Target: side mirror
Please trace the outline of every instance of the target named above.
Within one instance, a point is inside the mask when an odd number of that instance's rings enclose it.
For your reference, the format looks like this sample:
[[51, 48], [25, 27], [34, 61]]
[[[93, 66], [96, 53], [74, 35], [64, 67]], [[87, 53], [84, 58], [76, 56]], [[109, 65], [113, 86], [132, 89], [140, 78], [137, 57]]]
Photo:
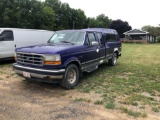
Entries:
[[100, 44], [96, 41], [94, 41], [93, 43], [92, 41], [92, 46], [98, 46]]
[[0, 41], [4, 41], [4, 39], [5, 41], [4, 36], [0, 36]]

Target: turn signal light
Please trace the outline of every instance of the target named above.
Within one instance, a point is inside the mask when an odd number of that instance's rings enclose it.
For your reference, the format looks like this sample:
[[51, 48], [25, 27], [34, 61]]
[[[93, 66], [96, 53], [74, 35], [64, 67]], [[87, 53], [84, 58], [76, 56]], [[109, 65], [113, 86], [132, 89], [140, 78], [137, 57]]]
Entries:
[[44, 64], [47, 65], [60, 65], [61, 63], [61, 61], [45, 61]]

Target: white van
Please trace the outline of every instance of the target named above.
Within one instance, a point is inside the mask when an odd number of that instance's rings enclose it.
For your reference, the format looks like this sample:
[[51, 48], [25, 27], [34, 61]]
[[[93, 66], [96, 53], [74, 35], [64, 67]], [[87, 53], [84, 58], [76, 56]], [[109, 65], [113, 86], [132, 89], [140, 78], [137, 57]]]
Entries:
[[36, 45], [40, 44], [47, 43], [47, 42], [53, 34], [55, 32], [51, 31], [43, 30], [25, 29], [11, 28], [0, 28], [0, 60], [6, 58], [13, 58], [15, 50], [15, 48], [23, 47], [27, 46]]

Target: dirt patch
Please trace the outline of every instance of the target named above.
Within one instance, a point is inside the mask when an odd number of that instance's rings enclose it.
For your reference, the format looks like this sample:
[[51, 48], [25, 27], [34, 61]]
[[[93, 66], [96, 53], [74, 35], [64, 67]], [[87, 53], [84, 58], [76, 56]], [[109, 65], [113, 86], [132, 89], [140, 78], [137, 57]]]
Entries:
[[[100, 99], [100, 96], [94, 93], [95, 92], [87, 93], [83, 93], [79, 92], [76, 90], [66, 90], [62, 89], [59, 85], [55, 84], [33, 83], [28, 82], [22, 78], [17, 76], [12, 69], [12, 67], [10, 66], [4, 67], [4, 66], [0, 68], [0, 119], [3, 120], [38, 120], [36, 119], [43, 120], [97, 120], [132, 120], [136, 119], [120, 112], [121, 111], [113, 110], [109, 110], [105, 109], [102, 105], [94, 105], [94, 102], [98, 99]], [[160, 118], [159, 116], [149, 114], [145, 119], [147, 120], [152, 120], [150, 119], [159, 120]], [[74, 99], [80, 99], [78, 98], [89, 99], [91, 100], [89, 102], [85, 101], [77, 101]], [[135, 118], [138, 120], [144, 119], [145, 118]]]

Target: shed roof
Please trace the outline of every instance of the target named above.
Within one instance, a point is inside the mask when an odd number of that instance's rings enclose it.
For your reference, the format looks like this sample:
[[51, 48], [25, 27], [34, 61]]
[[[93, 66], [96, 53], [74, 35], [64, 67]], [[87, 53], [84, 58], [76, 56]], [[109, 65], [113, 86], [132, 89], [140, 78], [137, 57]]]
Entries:
[[150, 33], [148, 32], [137, 29], [133, 29], [133, 30], [128, 31], [122, 34], [129, 35], [144, 35]]

